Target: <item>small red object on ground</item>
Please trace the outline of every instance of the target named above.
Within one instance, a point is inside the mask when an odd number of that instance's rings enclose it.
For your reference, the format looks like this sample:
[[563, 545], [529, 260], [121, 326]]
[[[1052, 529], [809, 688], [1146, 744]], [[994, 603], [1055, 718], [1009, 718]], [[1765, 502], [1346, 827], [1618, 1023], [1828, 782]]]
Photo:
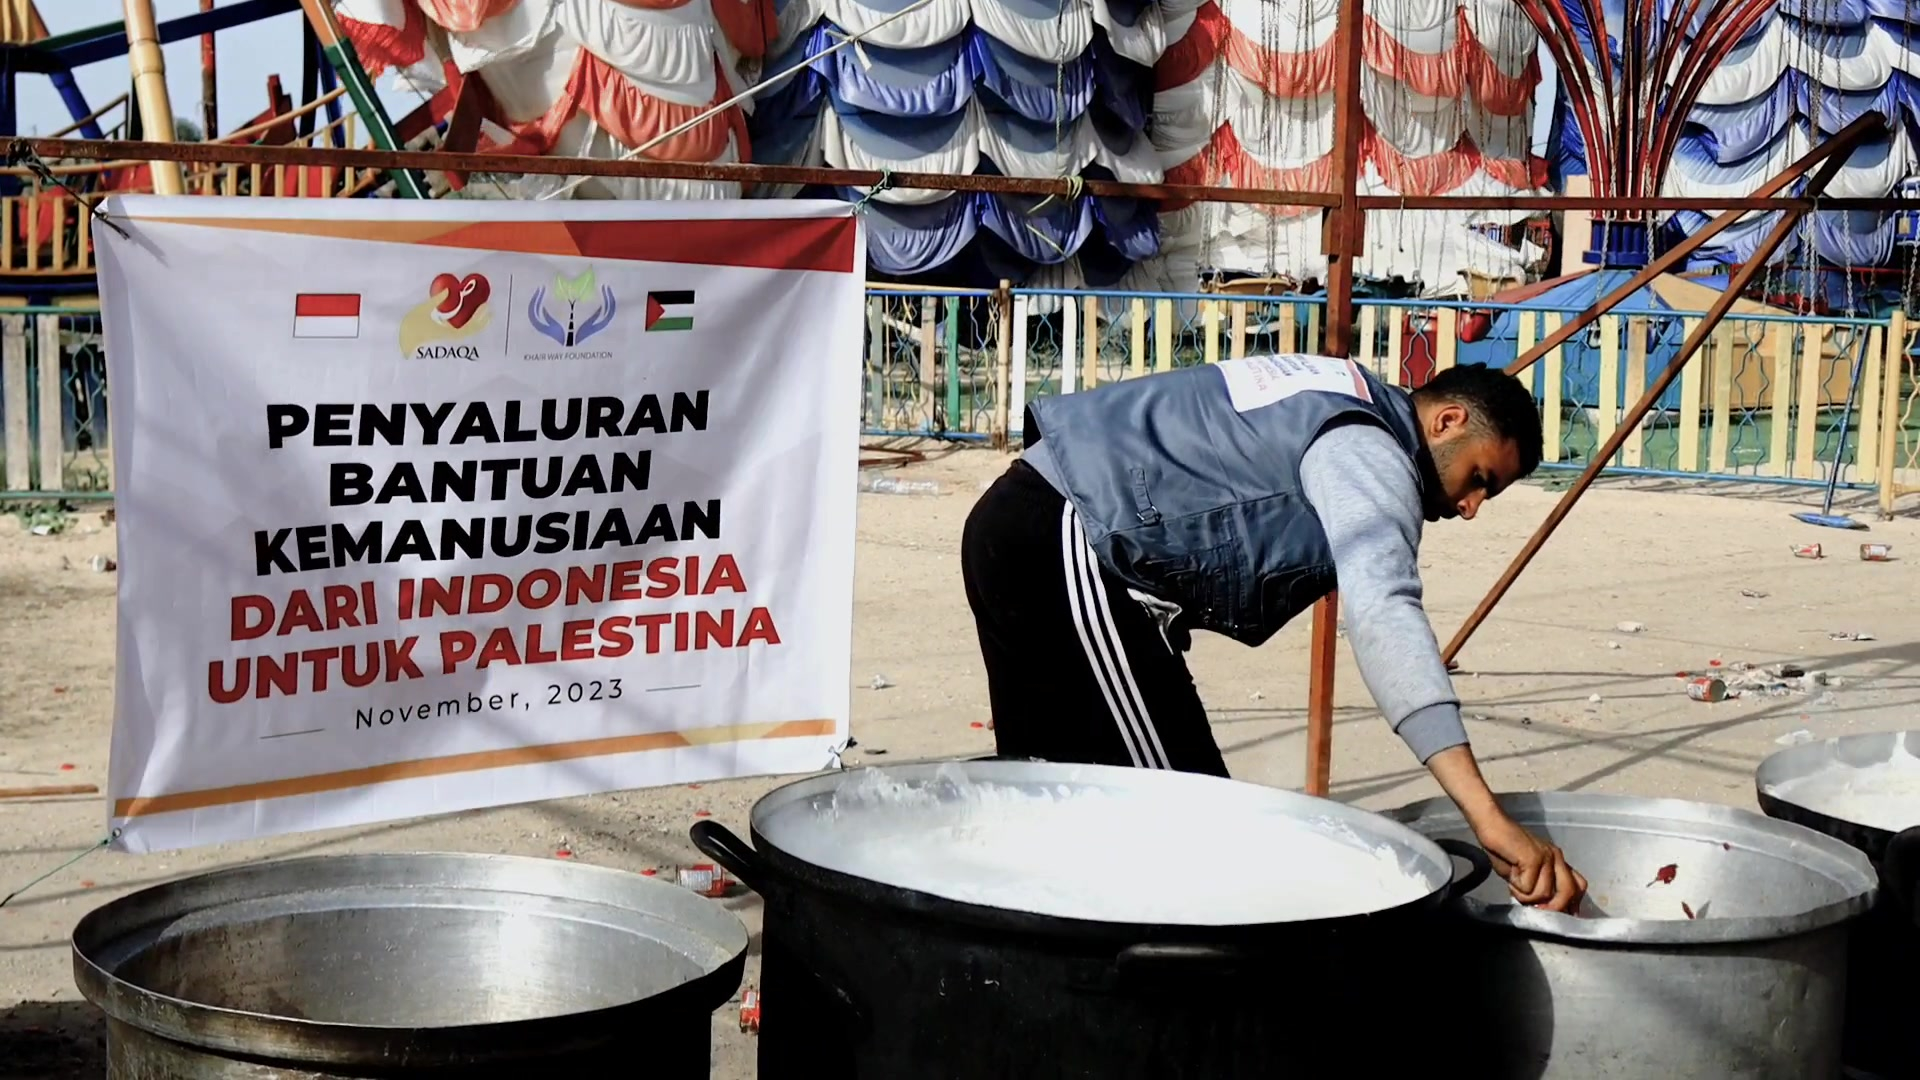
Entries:
[[739, 1028], [744, 1033], [757, 1033], [760, 1026], [761, 1003], [758, 991], [749, 986], [743, 992], [739, 1017]]
[[554, 852], [555, 858], [569, 859], [574, 857], [574, 853], [569, 848], [559, 848]]
[[1821, 544], [1816, 543], [1796, 544], [1792, 549], [1794, 555], [1799, 558], [1818, 559], [1823, 557]]
[[1696, 919], [1695, 914], [1689, 905], [1683, 900], [1681, 906], [1684, 913], [1689, 920]]
[[1711, 703], [1723, 701], [1727, 695], [1727, 688], [1724, 681], [1714, 676], [1698, 676], [1689, 679], [1687, 683], [1687, 693], [1692, 700]]
[[1860, 557], [1862, 561], [1891, 561], [1891, 545], [1884, 543], [1862, 543], [1860, 547]]
[[699, 810], [695, 810], [695, 816], [700, 818], [711, 817], [711, 811], [703, 809]]
[[1653, 881], [1649, 882], [1648, 887], [1654, 884], [1671, 884], [1677, 877], [1677, 864], [1667, 864], [1657, 870]]
[[641, 876], [652, 877], [657, 876], [658, 872], [656, 868], [646, 868], [639, 872]]
[[713, 864], [696, 864], [677, 868], [677, 883], [699, 895], [714, 898], [723, 897], [732, 885], [732, 880], [724, 869]]
[[74, 771], [77, 767], [73, 764], [69, 763], [64, 763], [59, 766], [60, 771]]
[[983, 722], [970, 722], [970, 727], [974, 729], [982, 729], [986, 726]]

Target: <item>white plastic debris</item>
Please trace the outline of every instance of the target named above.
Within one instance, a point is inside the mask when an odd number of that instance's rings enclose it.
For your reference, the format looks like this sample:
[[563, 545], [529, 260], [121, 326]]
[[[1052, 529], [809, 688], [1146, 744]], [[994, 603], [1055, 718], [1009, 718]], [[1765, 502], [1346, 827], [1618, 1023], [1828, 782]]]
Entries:
[[1608, 649], [1613, 650], [1617, 650], [1622, 647], [1618, 641], [1608, 640], [1605, 644]]
[[895, 685], [886, 677], [882, 674], [875, 674], [871, 679], [869, 683], [870, 688], [877, 691], [886, 689]]
[[1868, 632], [1861, 632], [1838, 630], [1828, 632], [1828, 639], [1836, 641], [1869, 641], [1876, 640], [1875, 635]]
[[1597, 693], [1592, 693], [1587, 700], [1589, 703], [1598, 704], [1603, 700], [1601, 695]]
[[1644, 632], [1648, 629], [1646, 625], [1640, 622], [1628, 621], [1623, 621], [1616, 624], [1615, 629], [1619, 632], [1631, 634], [1635, 634]]
[[1774, 739], [1777, 745], [1786, 746], [1793, 746], [1805, 744], [1815, 741], [1815, 736], [1808, 729], [1799, 729]]

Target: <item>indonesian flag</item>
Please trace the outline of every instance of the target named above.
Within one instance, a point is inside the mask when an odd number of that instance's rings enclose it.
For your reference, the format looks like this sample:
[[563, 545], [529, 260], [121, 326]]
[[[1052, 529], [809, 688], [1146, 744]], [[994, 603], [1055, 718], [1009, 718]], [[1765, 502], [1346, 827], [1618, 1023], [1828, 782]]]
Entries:
[[297, 294], [296, 299], [293, 337], [298, 338], [357, 338], [359, 331], [361, 298], [360, 294]]

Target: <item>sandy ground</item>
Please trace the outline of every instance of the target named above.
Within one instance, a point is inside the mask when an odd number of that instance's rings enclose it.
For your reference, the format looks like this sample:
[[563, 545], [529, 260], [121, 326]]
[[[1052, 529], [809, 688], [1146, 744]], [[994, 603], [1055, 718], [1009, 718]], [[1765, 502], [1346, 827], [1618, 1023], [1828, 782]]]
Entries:
[[[1818, 737], [1908, 726], [1920, 691], [1919, 520], [1875, 523], [1870, 537], [1804, 526], [1786, 516], [1805, 492], [1643, 484], [1595, 489], [1467, 649], [1458, 683], [1477, 750], [1497, 790], [1555, 789], [1673, 796], [1753, 807], [1751, 770], [1784, 737], [1803, 729]], [[781, 780], [752, 780], [633, 792], [142, 857], [97, 852], [0, 910], [0, 1076], [102, 1076], [99, 1022], [72, 985], [67, 933], [85, 911], [139, 886], [280, 854], [385, 850], [468, 850], [550, 857], [564, 841], [582, 861], [636, 870], [693, 861], [686, 830], [701, 809], [743, 833], [750, 804]], [[958, 576], [960, 524], [982, 484], [1006, 466], [1004, 455], [975, 449], [904, 469], [899, 476], [940, 482], [944, 495], [867, 494], [860, 499], [853, 764], [991, 753], [985, 686]], [[113, 575], [90, 570], [91, 556], [115, 552], [114, 530], [88, 511], [65, 534], [38, 538], [0, 517], [0, 785], [105, 782], [113, 673]], [[1231, 768], [1239, 779], [1295, 788], [1302, 778], [1307, 627], [1304, 619], [1257, 652], [1202, 634], [1190, 659]], [[1432, 526], [1423, 554], [1430, 612], [1448, 637], [1559, 495], [1548, 485], [1519, 487], [1490, 506], [1479, 522]], [[1379, 718], [1343, 649], [1334, 765], [1337, 798], [1383, 809], [1439, 792]], [[105, 815], [98, 796], [0, 802], [0, 896], [99, 840]], [[1841, 676], [1827, 692], [1706, 704], [1690, 702], [1674, 672], [1719, 661], [1793, 662]], [[751, 1077], [754, 1048], [731, 1004], [714, 1016], [715, 1077]], [[1887, 542], [1914, 561], [1860, 563], [1853, 547], [1862, 538]], [[757, 931], [760, 905], [749, 893], [722, 901]], [[1817, 562], [1792, 558], [1791, 544], [1823, 541], [1831, 557]], [[1872, 633], [1874, 641], [1831, 641], [1834, 630]]]

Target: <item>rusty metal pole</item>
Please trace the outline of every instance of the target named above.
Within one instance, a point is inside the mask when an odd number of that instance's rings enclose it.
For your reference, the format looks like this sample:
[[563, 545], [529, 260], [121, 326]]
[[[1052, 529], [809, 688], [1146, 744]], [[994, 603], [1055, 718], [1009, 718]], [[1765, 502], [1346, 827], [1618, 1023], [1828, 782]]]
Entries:
[[[1364, 16], [1363, 0], [1340, 0], [1335, 35], [1334, 129], [1339, 135], [1333, 166], [1333, 188], [1340, 201], [1323, 216], [1323, 246], [1327, 259], [1324, 353], [1348, 359], [1353, 355], [1353, 288], [1355, 264], [1364, 253], [1365, 211], [1357, 204], [1361, 142], [1359, 131], [1366, 121], [1361, 98], [1362, 29]], [[1330, 789], [1333, 706], [1339, 605], [1337, 589], [1314, 604], [1310, 650], [1305, 790], [1310, 795], [1326, 796]]]
[[[1805, 211], [1788, 210], [1747, 261], [1741, 265], [1664, 370], [1618, 424], [1613, 433], [1594, 454], [1589, 463], [1447, 645], [1442, 656], [1450, 664], [1471, 637], [1618, 450], [1717, 327], [1755, 275], [1789, 236]], [[1845, 163], [1845, 156], [1832, 156], [1808, 185], [1809, 194], [1818, 195]]]
[[[1745, 213], [1731, 210], [1719, 215], [1709, 224], [1655, 259], [1624, 283], [1598, 299], [1583, 312], [1531, 348], [1505, 369], [1508, 374], [1518, 376], [1553, 349], [1563, 344], [1611, 309], [1676, 265], [1693, 252], [1743, 218]], [[1877, 113], [1866, 113], [1799, 159], [1753, 193], [1754, 197], [1770, 197], [1785, 189], [1815, 166], [1840, 154], [1849, 154], [1859, 143], [1886, 132], [1886, 119]]]
[[[210, 32], [200, 36], [202, 76], [202, 112], [203, 138], [209, 141], [219, 138], [217, 91], [216, 35]], [[199, 9], [203, 12], [213, 12], [215, 4], [214, 0], [200, 0]]]

